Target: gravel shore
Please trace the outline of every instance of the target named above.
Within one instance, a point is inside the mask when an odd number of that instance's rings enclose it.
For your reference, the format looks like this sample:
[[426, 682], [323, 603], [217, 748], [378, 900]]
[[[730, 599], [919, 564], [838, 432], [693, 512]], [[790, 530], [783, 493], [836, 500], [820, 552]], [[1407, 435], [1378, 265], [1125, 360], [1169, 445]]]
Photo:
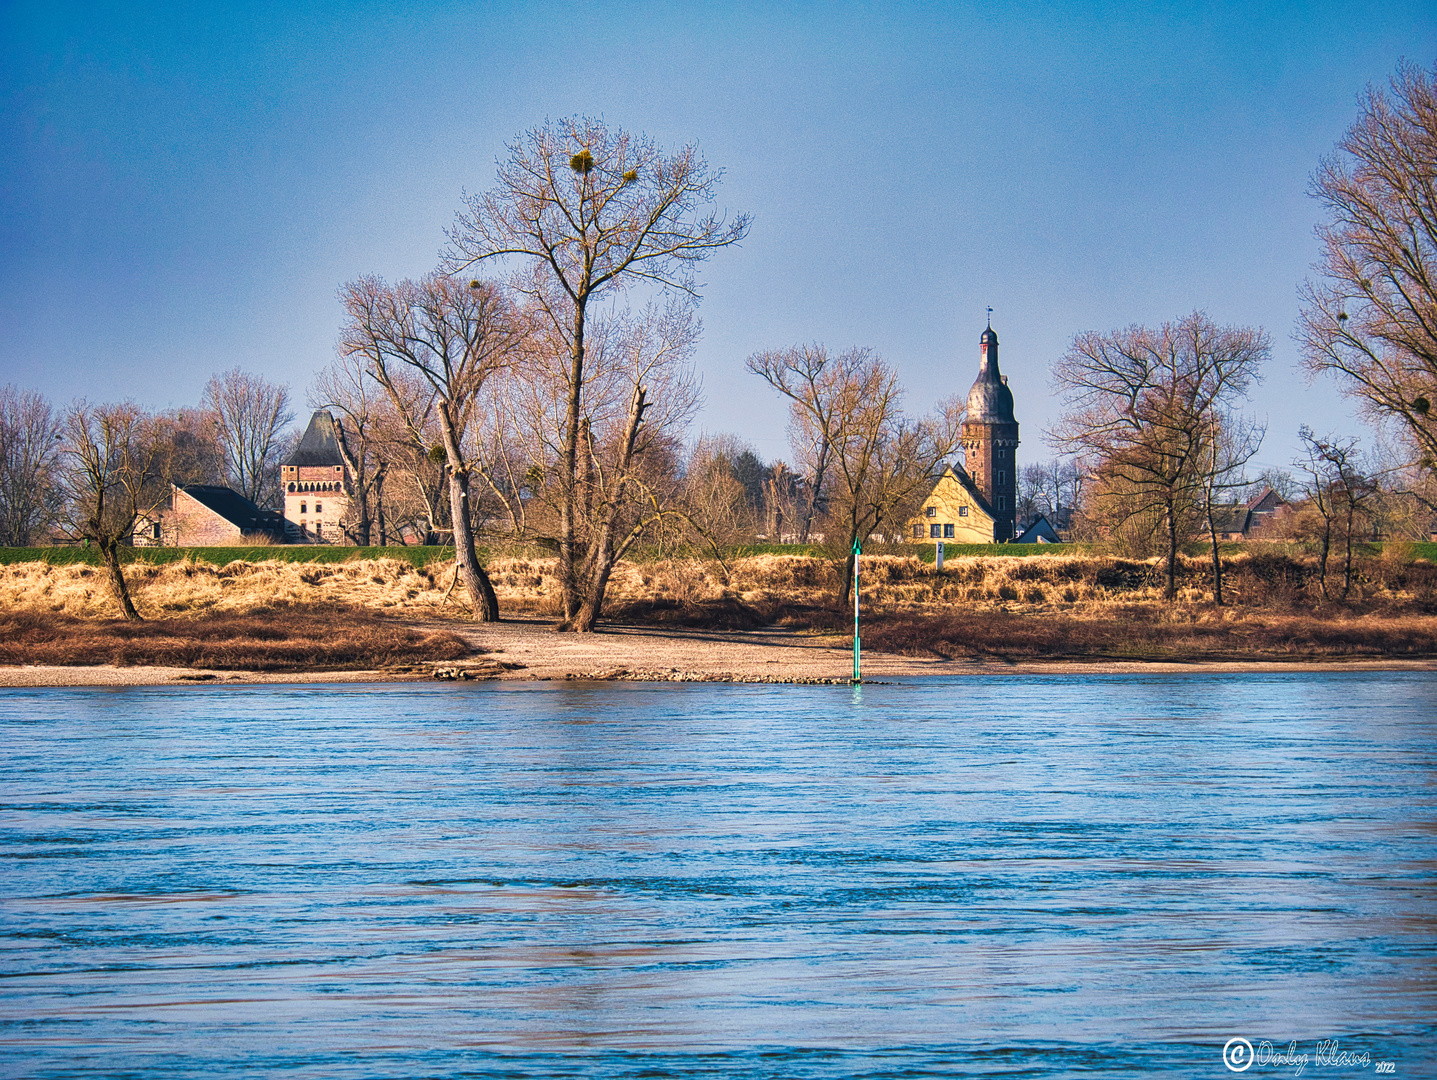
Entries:
[[[407, 681], [442, 679], [469, 680], [562, 680], [583, 679], [685, 682], [714, 681], [815, 684], [847, 683], [851, 674], [851, 650], [846, 640], [779, 629], [734, 632], [614, 626], [593, 634], [557, 634], [548, 621], [517, 619], [494, 625], [436, 623], [465, 637], [484, 652], [470, 660], [375, 671], [309, 672], [274, 674], [165, 667], [0, 666], [0, 687], [45, 686], [220, 685], [284, 683]], [[1197, 664], [1122, 662], [1005, 663], [989, 660], [938, 660], [867, 652], [863, 658], [864, 679], [889, 681], [923, 677], [1002, 673], [1096, 674], [1130, 672], [1345, 670], [1437, 670], [1437, 661], [1367, 661], [1304, 663], [1234, 662]]]

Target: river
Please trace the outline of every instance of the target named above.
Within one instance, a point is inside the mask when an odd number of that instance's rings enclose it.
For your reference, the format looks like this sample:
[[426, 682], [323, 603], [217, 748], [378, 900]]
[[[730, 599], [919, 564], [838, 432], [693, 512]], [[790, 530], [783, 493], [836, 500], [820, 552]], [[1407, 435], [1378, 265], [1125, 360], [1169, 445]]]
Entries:
[[0, 1072], [20, 1076], [597, 1077], [1223, 1076], [1228, 1040], [1246, 1038], [1258, 1056], [1247, 1076], [1437, 1075], [1437, 675], [1297, 672], [1288, 674], [997, 676], [849, 687], [564, 683], [6, 690], [0, 696], [0, 930]]

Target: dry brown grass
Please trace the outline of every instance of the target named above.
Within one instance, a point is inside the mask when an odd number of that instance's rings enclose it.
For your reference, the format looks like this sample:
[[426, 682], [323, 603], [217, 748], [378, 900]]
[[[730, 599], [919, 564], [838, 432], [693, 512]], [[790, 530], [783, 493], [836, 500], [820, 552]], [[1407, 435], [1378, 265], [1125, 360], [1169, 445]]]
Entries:
[[863, 640], [865, 648], [911, 656], [969, 657], [1010, 661], [1033, 660], [1097, 659], [1199, 662], [1230, 660], [1308, 661], [1326, 659], [1437, 658], [1437, 617], [1368, 615], [1342, 618], [1322, 618], [1301, 614], [1242, 617], [1179, 609], [1163, 611], [1136, 605], [1112, 609], [1106, 617], [1062, 615], [1038, 618], [1006, 612], [931, 615], [879, 614], [864, 627]]
[[372, 612], [324, 604], [316, 608], [262, 607], [245, 614], [206, 613], [197, 617], [148, 620], [138, 623], [109, 619], [93, 619], [31, 609], [0, 616], [0, 664], [89, 665], [149, 665], [271, 672], [338, 670], [374, 670], [398, 664], [457, 660], [473, 655], [473, 648], [449, 631], [424, 631]]
[[[1437, 656], [1437, 566], [1391, 555], [1362, 561], [1352, 597], [1346, 603], [1324, 603], [1318, 592], [1316, 559], [1256, 548], [1226, 560], [1227, 607], [1213, 607], [1206, 560], [1182, 559], [1177, 603], [1162, 602], [1163, 574], [1157, 562], [1079, 554], [952, 558], [942, 573], [912, 557], [880, 556], [864, 559], [863, 598], [869, 617], [865, 645], [897, 652], [1024, 657], [1219, 657]], [[453, 589], [453, 560], [419, 569], [398, 559], [372, 559], [338, 563], [236, 562], [223, 567], [191, 562], [127, 567], [138, 607], [147, 618], [170, 624], [220, 615], [274, 619], [274, 611], [329, 605], [411, 617], [465, 617], [469, 608], [462, 587]], [[776, 623], [836, 633], [846, 632], [849, 616], [831, 609], [836, 579], [832, 563], [806, 556], [758, 555], [723, 563], [694, 559], [620, 564], [614, 573], [605, 617], [609, 620], [720, 629], [747, 629]], [[31, 563], [0, 567], [0, 611], [41, 613], [79, 620], [108, 619], [118, 615], [102, 571], [90, 567]], [[559, 591], [552, 558], [494, 558], [488, 567], [505, 614], [557, 615]]]

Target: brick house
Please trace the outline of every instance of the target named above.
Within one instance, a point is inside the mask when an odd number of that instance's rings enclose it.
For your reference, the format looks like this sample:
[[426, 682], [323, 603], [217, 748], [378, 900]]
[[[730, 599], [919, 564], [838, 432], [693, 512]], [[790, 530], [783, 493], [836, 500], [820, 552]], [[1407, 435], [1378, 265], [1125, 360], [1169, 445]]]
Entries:
[[136, 546], [233, 546], [249, 543], [284, 543], [286, 530], [282, 516], [275, 511], [265, 510], [228, 487], [205, 485], [172, 486], [168, 498], [155, 515], [142, 522], [134, 536]]

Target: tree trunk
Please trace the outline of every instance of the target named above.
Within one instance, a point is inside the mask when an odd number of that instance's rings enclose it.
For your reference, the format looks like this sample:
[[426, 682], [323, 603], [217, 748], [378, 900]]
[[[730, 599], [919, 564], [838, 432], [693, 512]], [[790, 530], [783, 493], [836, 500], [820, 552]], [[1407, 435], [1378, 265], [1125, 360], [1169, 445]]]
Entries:
[[143, 621], [135, 607], [130, 596], [119, 559], [118, 550], [119, 546], [118, 541], [106, 538], [97, 541], [107, 568], [113, 593], [120, 605], [125, 619], [132, 621]]
[[845, 557], [842, 581], [839, 592], [838, 609], [842, 610], [851, 605], [855, 558], [850, 542], [849, 554]]
[[497, 597], [488, 576], [478, 561], [468, 509], [468, 475], [466, 471], [451, 468], [449, 482], [453, 535], [460, 576], [470, 597], [475, 618], [481, 622], [497, 622], [500, 618]]
[[379, 536], [379, 543], [381, 547], [388, 546], [387, 524], [384, 508], [383, 486], [387, 467], [387, 463], [381, 463], [376, 472], [374, 479], [375, 505], [377, 524]]
[[437, 405], [447, 462], [450, 517], [458, 570], [470, 598], [474, 617], [481, 622], [498, 622], [500, 617], [497, 598], [487, 574], [479, 564], [475, 550], [469, 502], [469, 474], [459, 450], [459, 437], [455, 427], [450, 401], [442, 400]]
[[1349, 497], [1349, 508], [1346, 522], [1344, 560], [1344, 580], [1342, 597], [1344, 601], [1348, 598], [1350, 592], [1352, 572], [1353, 532], [1355, 514], [1353, 505]]
[[1211, 543], [1211, 552], [1213, 571], [1214, 595], [1215, 606], [1223, 606], [1222, 587], [1222, 567], [1218, 539], [1211, 507], [1211, 501], [1209, 497], [1209, 507], [1207, 516]]
[[586, 633], [594, 631], [601, 611], [607, 587], [615, 561], [609, 553], [601, 553], [601, 560], [592, 577], [587, 583], [583, 600], [575, 616], [561, 625], [560, 629]]
[[560, 509], [559, 534], [559, 561], [558, 570], [562, 591], [563, 616], [566, 622], [575, 618], [580, 609], [575, 566], [577, 522], [576, 511], [577, 460], [584, 360], [584, 332], [585, 306], [583, 300], [576, 300], [574, 317], [568, 402], [561, 454], [560, 482], [563, 486]]
[[[626, 420], [623, 447], [616, 474], [616, 485], [612, 493], [602, 525], [598, 530], [592, 530], [589, 538], [590, 556], [586, 562], [583, 599], [575, 614], [564, 619], [559, 629], [580, 632], [592, 632], [597, 624], [612, 571], [617, 560], [614, 545], [614, 533], [623, 503], [628, 475], [644, 413], [648, 407], [645, 388], [637, 385], [631, 398], [630, 410]], [[585, 447], [591, 456], [593, 447]]]
[[825, 440], [821, 446], [812, 487], [809, 493], [804, 520], [800, 532], [799, 542], [806, 545], [809, 541], [811, 528], [816, 512], [817, 504], [825, 477], [827, 462], [831, 445]]
[[1175, 598], [1176, 588], [1176, 562], [1178, 554], [1178, 530], [1175, 509], [1172, 503], [1168, 503], [1166, 507], [1166, 519], [1168, 538], [1168, 549], [1165, 592], [1164, 596], [1165, 600], [1171, 601]]
[[1319, 577], [1321, 597], [1325, 600], [1330, 599], [1327, 583], [1327, 572], [1331, 538], [1331, 527], [1330, 520], [1325, 519], [1323, 532], [1321, 540], [1319, 568]]

